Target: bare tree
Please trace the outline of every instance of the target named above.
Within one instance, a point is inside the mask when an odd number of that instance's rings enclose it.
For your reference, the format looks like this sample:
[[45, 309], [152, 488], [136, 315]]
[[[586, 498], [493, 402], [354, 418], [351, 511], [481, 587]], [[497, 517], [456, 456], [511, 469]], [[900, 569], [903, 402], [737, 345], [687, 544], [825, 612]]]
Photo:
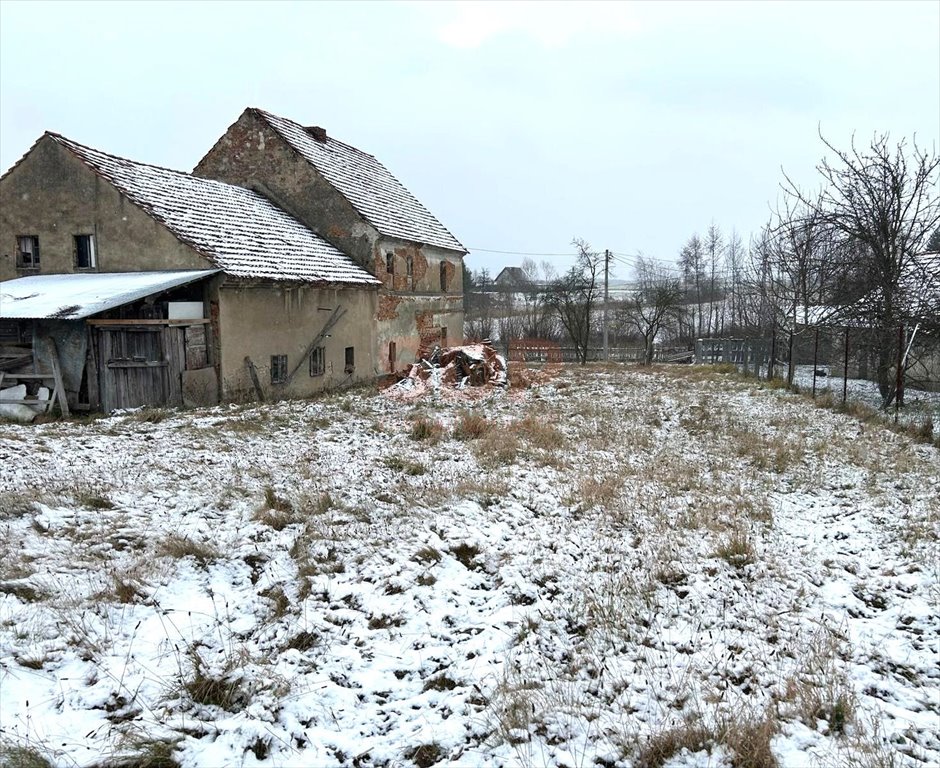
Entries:
[[735, 333], [745, 325], [745, 317], [744, 313], [745, 305], [743, 294], [745, 261], [745, 249], [740, 236], [736, 230], [732, 230], [725, 253], [725, 265], [728, 278], [729, 320], [731, 333]]
[[940, 155], [920, 149], [915, 142], [909, 147], [905, 140], [892, 144], [888, 134], [876, 135], [868, 147], [857, 147], [853, 138], [850, 151], [839, 150], [820, 134], [821, 139], [834, 158], [824, 158], [816, 167], [824, 183], [819, 197], [806, 196], [785, 174], [784, 192], [834, 229], [861, 260], [856, 270], [865, 276], [865, 292], [847, 313], [871, 327], [876, 340], [877, 376], [880, 391], [887, 406], [894, 394], [894, 368], [903, 336], [898, 329], [912, 319], [907, 292], [911, 272], [917, 269], [919, 255], [926, 251], [930, 236], [940, 223], [940, 197], [937, 184], [940, 173]]
[[706, 334], [710, 336], [720, 332], [722, 305], [719, 300], [719, 287], [718, 283], [720, 266], [725, 248], [724, 238], [719, 227], [712, 221], [706, 232], [704, 244], [704, 266], [707, 271], [707, 286], [708, 312], [706, 326]]
[[577, 238], [572, 243], [578, 250], [576, 264], [564, 275], [552, 282], [548, 297], [550, 306], [556, 313], [562, 325], [575, 346], [577, 358], [582, 365], [586, 363], [591, 337], [591, 325], [592, 313], [602, 295], [602, 288], [598, 286], [603, 267], [604, 256], [594, 251], [586, 241]]
[[696, 310], [691, 313], [691, 333], [695, 336], [701, 336], [703, 331], [702, 319], [703, 311], [703, 285], [705, 281], [705, 263], [703, 246], [698, 234], [693, 234], [681, 250], [679, 260], [685, 284], [690, 292], [694, 295]]
[[484, 269], [470, 273], [470, 280], [465, 279], [464, 285], [465, 297], [465, 335], [470, 339], [491, 339], [495, 331], [495, 326], [492, 310], [492, 280], [488, 270]]
[[653, 361], [654, 343], [658, 335], [678, 319], [682, 311], [683, 291], [679, 279], [671, 275], [666, 268], [652, 260], [639, 255], [634, 269], [636, 288], [634, 293], [624, 304], [624, 312], [626, 317], [642, 338], [645, 350], [644, 361], [647, 366]]
[[526, 277], [526, 286], [522, 293], [523, 303], [523, 334], [528, 337], [543, 339], [553, 339], [558, 336], [557, 319], [548, 298], [548, 287], [557, 277], [557, 271], [549, 261], [542, 261], [540, 265], [533, 259], [528, 257], [522, 261], [521, 267]]

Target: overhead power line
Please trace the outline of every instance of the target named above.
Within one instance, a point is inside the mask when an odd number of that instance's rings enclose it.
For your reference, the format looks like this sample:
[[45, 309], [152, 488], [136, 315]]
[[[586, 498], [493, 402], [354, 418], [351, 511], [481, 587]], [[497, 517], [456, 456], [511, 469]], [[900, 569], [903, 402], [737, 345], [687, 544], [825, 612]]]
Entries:
[[468, 245], [467, 248], [470, 252], [482, 252], [509, 255], [530, 256], [553, 257], [576, 256], [576, 252], [552, 253], [522, 252], [505, 250], [499, 250], [480, 248], [476, 248]]

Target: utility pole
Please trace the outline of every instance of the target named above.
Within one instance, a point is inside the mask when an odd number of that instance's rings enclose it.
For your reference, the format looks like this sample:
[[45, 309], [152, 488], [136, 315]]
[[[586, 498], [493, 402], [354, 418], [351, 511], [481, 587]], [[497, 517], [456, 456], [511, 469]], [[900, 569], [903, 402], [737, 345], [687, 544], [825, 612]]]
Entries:
[[605, 362], [609, 362], [608, 322], [609, 281], [609, 275], [610, 253], [609, 249], [605, 249], [604, 293], [603, 322], [603, 342], [604, 358]]

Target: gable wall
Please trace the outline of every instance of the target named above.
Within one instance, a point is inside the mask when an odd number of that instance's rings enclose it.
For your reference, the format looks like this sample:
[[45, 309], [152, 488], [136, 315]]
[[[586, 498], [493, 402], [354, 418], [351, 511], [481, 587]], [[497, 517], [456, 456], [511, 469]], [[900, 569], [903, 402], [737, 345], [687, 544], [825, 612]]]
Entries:
[[208, 260], [184, 244], [64, 148], [49, 137], [44, 137], [21, 162], [0, 179], [0, 281], [36, 273], [36, 270], [21, 270], [16, 267], [17, 235], [38, 235], [40, 247], [40, 275], [75, 272], [73, 235], [94, 234], [99, 272], [110, 272], [179, 269], [205, 269], [212, 266]]
[[301, 156], [292, 149], [267, 123], [247, 110], [196, 166], [192, 175], [221, 181], [255, 190], [288, 212], [326, 240], [350, 256], [366, 269], [371, 270], [372, 246], [378, 235], [374, 228], [360, 216], [353, 206], [340, 194]]
[[[381, 236], [338, 191], [280, 137], [265, 120], [246, 110], [194, 169], [193, 174], [254, 189], [285, 209], [325, 239], [354, 258], [357, 262], [383, 282], [376, 312], [375, 358], [379, 372], [399, 371], [441, 340], [441, 327], [447, 327], [447, 341], [452, 345], [463, 340], [462, 256], [458, 252]], [[446, 265], [446, 292], [440, 289], [440, 262]], [[386, 256], [390, 252], [394, 258], [393, 274], [387, 271]], [[406, 266], [409, 255], [413, 265], [413, 276], [408, 278]], [[395, 343], [395, 360], [390, 359], [390, 343]]]

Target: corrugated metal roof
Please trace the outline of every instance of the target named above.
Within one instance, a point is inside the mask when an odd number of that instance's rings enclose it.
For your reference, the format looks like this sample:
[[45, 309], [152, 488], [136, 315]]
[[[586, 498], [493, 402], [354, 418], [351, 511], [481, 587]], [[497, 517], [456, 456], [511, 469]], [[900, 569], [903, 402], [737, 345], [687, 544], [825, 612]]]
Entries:
[[36, 275], [0, 282], [0, 319], [82, 319], [106, 310], [121, 306], [157, 293], [216, 274], [220, 270], [190, 270], [149, 272], [56, 274]]
[[298, 281], [376, 285], [382, 284], [346, 255], [325, 241], [287, 213], [254, 191], [177, 171], [127, 160], [79, 144], [57, 134], [47, 133], [49, 137], [70, 151], [183, 241], [208, 258], [228, 274], [237, 277]]
[[301, 125], [288, 119], [255, 108], [256, 113], [263, 119], [296, 151], [315, 167], [320, 174], [343, 195], [376, 230], [383, 235], [467, 253], [466, 249], [376, 158], [349, 145], [327, 136], [325, 141], [319, 141]]

